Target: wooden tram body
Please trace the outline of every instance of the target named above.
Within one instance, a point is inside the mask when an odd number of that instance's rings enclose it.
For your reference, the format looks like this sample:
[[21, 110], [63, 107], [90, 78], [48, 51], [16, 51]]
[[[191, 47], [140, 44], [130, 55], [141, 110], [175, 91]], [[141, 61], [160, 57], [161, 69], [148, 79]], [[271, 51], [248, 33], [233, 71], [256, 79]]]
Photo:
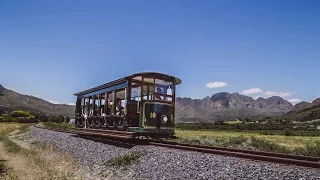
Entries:
[[74, 94], [77, 98], [76, 105], [76, 115], [75, 128], [80, 129], [101, 129], [119, 131], [125, 131], [134, 132], [134, 134], [155, 137], [166, 137], [174, 135], [175, 117], [175, 98], [176, 86], [181, 83], [181, 79], [161, 73], [151, 72], [143, 72], [134, 74], [93, 88]]

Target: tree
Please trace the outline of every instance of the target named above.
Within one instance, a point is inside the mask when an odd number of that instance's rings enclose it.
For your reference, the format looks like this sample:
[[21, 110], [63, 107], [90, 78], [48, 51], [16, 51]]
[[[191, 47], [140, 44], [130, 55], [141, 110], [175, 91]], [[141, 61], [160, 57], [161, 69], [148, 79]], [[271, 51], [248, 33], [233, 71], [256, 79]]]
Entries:
[[64, 117], [61, 115], [59, 115], [58, 118], [58, 122], [56, 123], [60, 123], [64, 122]]
[[69, 116], [67, 116], [65, 122], [68, 123], [70, 122], [70, 120]]

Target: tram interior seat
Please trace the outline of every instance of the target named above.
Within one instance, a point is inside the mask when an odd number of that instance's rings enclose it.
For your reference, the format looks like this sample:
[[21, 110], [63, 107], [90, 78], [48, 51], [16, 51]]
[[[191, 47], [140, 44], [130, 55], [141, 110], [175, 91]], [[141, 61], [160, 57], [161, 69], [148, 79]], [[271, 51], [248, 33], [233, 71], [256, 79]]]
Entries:
[[131, 121], [130, 126], [133, 127], [138, 127], [139, 125], [139, 113], [137, 113], [137, 103], [139, 102], [132, 100], [128, 102], [128, 117]]

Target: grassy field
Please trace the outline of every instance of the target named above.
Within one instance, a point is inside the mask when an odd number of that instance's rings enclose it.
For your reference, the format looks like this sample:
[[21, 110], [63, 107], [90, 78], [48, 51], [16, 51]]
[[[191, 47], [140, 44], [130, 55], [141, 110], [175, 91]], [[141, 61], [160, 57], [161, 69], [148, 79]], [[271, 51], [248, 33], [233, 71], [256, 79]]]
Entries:
[[297, 154], [305, 155], [320, 156], [320, 137], [291, 136], [273, 135], [261, 135], [259, 131], [243, 131], [239, 132], [231, 131], [225, 131], [203, 130], [176, 130], [176, 135], [178, 138], [176, 141], [188, 143], [217, 146], [238, 148], [258, 150], [267, 151]]
[[25, 129], [29, 126], [33, 124], [25, 123], [0, 123], [0, 136], [3, 136], [9, 134], [9, 133], [14, 131], [15, 130], [21, 129]]

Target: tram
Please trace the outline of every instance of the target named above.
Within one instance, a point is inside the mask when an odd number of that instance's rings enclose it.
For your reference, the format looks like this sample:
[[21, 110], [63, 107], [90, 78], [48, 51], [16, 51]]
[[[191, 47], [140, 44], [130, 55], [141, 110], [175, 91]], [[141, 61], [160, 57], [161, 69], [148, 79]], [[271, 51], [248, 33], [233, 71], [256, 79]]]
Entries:
[[77, 97], [75, 115], [75, 128], [82, 129], [100, 129], [119, 131], [127, 131], [146, 136], [155, 137], [166, 137], [174, 135], [175, 119], [175, 108], [176, 86], [182, 82], [179, 78], [165, 74], [153, 72], [143, 72], [127, 76], [74, 94]]

